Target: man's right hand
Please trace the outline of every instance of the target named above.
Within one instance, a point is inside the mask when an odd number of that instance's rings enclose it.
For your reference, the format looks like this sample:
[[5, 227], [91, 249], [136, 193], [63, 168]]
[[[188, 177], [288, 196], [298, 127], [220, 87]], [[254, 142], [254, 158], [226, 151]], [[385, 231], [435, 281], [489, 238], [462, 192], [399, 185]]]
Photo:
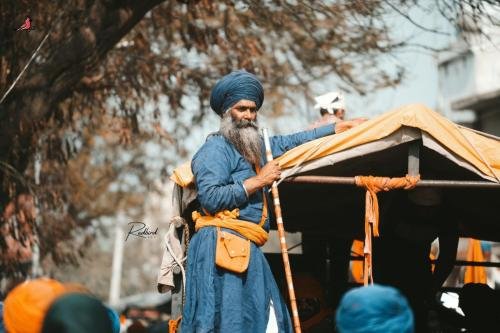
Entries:
[[271, 185], [272, 183], [280, 178], [281, 174], [281, 169], [277, 161], [271, 161], [261, 168], [257, 175], [253, 177], [247, 179], [242, 183], [248, 195], [250, 195], [263, 188], [263, 187]]
[[257, 175], [261, 180], [265, 186], [271, 185], [272, 183], [280, 178], [281, 174], [281, 169], [277, 161], [273, 160], [274, 161], [269, 162], [261, 168]]

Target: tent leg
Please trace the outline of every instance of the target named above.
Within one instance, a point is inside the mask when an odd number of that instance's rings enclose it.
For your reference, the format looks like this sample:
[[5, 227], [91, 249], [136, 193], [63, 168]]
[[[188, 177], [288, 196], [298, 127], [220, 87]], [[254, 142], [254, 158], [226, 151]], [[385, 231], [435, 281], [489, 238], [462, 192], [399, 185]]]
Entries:
[[413, 176], [415, 176], [419, 174], [419, 160], [420, 144], [420, 140], [416, 140], [411, 143], [408, 150], [408, 175]]

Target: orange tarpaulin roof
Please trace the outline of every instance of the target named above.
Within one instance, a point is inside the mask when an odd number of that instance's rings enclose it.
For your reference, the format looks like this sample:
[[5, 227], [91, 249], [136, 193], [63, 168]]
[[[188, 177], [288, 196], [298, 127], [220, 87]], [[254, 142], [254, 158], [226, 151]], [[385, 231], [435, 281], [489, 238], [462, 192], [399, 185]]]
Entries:
[[342, 133], [318, 139], [295, 148], [286, 153], [277, 159], [283, 168], [292, 168], [309, 151], [315, 149], [316, 151], [309, 155], [305, 161], [310, 161], [344, 150], [367, 143], [375, 141], [388, 136], [403, 126], [418, 128], [430, 134], [433, 138], [450, 151], [472, 164], [485, 175], [496, 179], [500, 179], [500, 141], [487, 137], [465, 128], [460, 127], [441, 115], [421, 104], [411, 104], [380, 115], [352, 129]]
[[[482, 177], [500, 182], [500, 141], [466, 128], [460, 127], [443, 116], [420, 104], [411, 104], [380, 115], [356, 127], [345, 132], [325, 137], [306, 143], [287, 152], [277, 159], [282, 169], [289, 169], [299, 164], [319, 159], [326, 156], [387, 137], [404, 126], [417, 128], [427, 133], [448, 151], [466, 161], [479, 171]], [[181, 186], [187, 186], [194, 180], [191, 172], [189, 163], [185, 163], [173, 172], [171, 179]]]

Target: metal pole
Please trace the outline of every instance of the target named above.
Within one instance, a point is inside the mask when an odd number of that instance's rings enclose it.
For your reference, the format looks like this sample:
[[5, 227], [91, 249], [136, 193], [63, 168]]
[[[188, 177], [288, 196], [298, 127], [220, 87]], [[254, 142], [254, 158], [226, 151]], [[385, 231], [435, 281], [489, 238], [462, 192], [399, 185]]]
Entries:
[[[280, 241], [281, 249], [285, 272], [292, 312], [292, 316], [296, 333], [301, 333], [300, 322], [296, 300], [291, 270], [286, 242], [285, 233], [279, 197], [278, 187], [276, 182], [274, 182], [271, 188], [274, 202], [276, 219]], [[273, 160], [268, 132], [264, 127], [263, 131], [266, 153], [267, 163]]]
[[115, 222], [115, 241], [114, 245], [112, 266], [110, 287], [109, 298], [109, 304], [112, 306], [118, 306], [120, 298], [121, 282], [122, 267], [123, 263], [124, 241], [124, 234], [120, 226], [121, 222], [124, 218], [124, 215], [121, 211], [117, 216]]
[[[458, 188], [468, 187], [469, 188], [500, 188], [500, 184], [486, 181], [469, 181], [447, 180], [420, 180], [416, 185], [416, 187], [435, 187]], [[345, 177], [323, 176], [293, 176], [285, 179], [284, 182], [295, 183], [324, 184], [332, 184], [355, 185], [355, 177]]]
[[408, 175], [413, 176], [417, 176], [419, 173], [419, 167], [420, 161], [419, 156], [420, 146], [420, 140], [416, 140], [418, 141], [413, 141], [410, 145], [408, 151]]
[[[456, 260], [454, 264], [456, 266], [469, 266], [490, 267], [500, 267], [500, 262], [483, 261], [481, 262], [474, 261]], [[355, 256], [351, 254], [350, 259], [352, 261], [363, 261], [364, 257], [359, 255]], [[434, 264], [438, 261], [435, 259], [430, 261], [433, 265]], [[397, 262], [394, 263], [397, 264]]]

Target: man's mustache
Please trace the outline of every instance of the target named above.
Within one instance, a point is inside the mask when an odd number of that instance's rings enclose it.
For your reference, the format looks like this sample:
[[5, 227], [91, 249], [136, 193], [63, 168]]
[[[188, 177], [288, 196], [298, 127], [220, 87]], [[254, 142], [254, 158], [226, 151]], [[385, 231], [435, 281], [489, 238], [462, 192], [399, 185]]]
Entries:
[[258, 129], [258, 126], [256, 121], [254, 121], [242, 119], [243, 120], [237, 121], [235, 121], [236, 127], [239, 128], [246, 128], [251, 127], [257, 129]]

